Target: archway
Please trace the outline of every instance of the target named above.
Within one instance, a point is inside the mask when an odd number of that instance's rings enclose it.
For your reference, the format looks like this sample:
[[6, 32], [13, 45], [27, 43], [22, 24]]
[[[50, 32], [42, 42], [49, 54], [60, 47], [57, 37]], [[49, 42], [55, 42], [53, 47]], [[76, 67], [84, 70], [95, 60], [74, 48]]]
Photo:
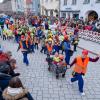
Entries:
[[98, 13], [96, 11], [92, 10], [91, 10], [87, 12], [86, 15], [88, 17], [85, 17], [89, 20], [94, 20], [98, 19]]

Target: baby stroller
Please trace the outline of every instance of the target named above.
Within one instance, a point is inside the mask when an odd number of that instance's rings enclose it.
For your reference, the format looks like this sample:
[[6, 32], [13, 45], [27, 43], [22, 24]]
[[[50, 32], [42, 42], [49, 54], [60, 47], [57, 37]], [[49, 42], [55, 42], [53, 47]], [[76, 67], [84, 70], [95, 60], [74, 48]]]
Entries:
[[60, 63], [55, 64], [53, 61], [53, 57], [49, 55], [48, 54], [46, 60], [48, 63], [48, 67], [49, 65], [48, 70], [48, 71], [53, 72], [56, 74], [56, 78], [58, 79], [61, 74], [63, 79], [64, 78], [67, 70], [67, 65], [64, 63], [60, 64]]

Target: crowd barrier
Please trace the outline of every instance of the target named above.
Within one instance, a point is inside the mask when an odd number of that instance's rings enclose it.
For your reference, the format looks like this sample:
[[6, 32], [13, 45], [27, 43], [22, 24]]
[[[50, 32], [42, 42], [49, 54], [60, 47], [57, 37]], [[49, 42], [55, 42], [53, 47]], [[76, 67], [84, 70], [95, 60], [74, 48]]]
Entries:
[[[100, 44], [100, 33], [86, 30], [79, 30], [79, 37], [83, 39], [95, 42]], [[67, 27], [67, 32], [74, 32], [74, 29], [69, 27], [68, 29]]]

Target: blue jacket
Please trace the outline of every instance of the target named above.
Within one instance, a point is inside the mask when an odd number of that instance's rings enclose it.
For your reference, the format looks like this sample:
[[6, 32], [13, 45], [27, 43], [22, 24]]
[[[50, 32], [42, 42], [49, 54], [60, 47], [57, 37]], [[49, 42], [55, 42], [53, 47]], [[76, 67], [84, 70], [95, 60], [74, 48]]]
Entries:
[[64, 40], [61, 44], [61, 46], [65, 46], [64, 47], [65, 52], [66, 50], [70, 50], [71, 49], [70, 44], [69, 42], [65, 41]]

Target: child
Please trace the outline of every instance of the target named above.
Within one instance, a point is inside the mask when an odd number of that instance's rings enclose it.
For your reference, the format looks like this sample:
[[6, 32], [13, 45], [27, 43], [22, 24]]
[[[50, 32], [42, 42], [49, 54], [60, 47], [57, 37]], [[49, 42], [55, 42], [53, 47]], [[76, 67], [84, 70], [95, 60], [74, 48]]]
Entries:
[[79, 39], [75, 38], [72, 43], [73, 46], [74, 44], [74, 51], [78, 51], [76, 49], [78, 44], [78, 40]]
[[53, 62], [56, 66], [60, 61], [59, 54], [56, 52], [53, 58]]
[[6, 40], [7, 36], [7, 30], [5, 29], [3, 29], [3, 40]]
[[61, 54], [59, 54], [60, 61], [59, 64], [60, 67], [59, 68], [61, 73], [63, 73], [62, 76], [64, 79], [65, 75], [67, 69], [67, 65], [65, 61], [64, 60], [64, 56]]
[[40, 53], [44, 52], [44, 54], [46, 54], [46, 50], [45, 43], [46, 38], [44, 34], [41, 40], [41, 47], [42, 47], [40, 52], [42, 52]]
[[49, 38], [47, 44], [46, 42], [46, 46], [48, 54], [52, 54], [53, 49], [52, 40], [53, 39]]
[[38, 36], [35, 36], [34, 39], [35, 45], [35, 49], [37, 49], [38, 51], [39, 47], [39, 40]]
[[14, 71], [16, 68], [16, 60], [15, 59], [11, 59], [9, 63], [10, 67], [9, 75], [13, 76], [11, 77], [19, 76], [21, 74], [19, 73], [15, 73]]

